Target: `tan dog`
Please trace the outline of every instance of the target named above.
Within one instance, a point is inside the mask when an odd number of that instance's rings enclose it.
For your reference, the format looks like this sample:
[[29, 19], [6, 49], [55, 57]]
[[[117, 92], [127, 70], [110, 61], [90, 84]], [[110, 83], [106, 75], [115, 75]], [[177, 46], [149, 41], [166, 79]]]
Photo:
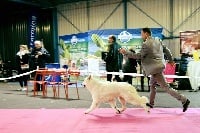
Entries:
[[[82, 84], [83, 85], [88, 89], [92, 96], [92, 100], [93, 100], [91, 105], [90, 108], [85, 111], [86, 114], [90, 112], [96, 108], [102, 103], [106, 103], [105, 102], [109, 103], [112, 108], [116, 110], [116, 113], [120, 113], [126, 110], [126, 102], [130, 103], [134, 105], [138, 105], [142, 107], [148, 112], [150, 107], [148, 103], [149, 101], [147, 97], [144, 96], [140, 97], [136, 90], [133, 86], [125, 82], [112, 82], [104, 81], [97, 79], [96, 79], [90, 75], [91, 76], [86, 77]], [[116, 101], [117, 97], [122, 107], [123, 108], [119, 109], [116, 107]]]

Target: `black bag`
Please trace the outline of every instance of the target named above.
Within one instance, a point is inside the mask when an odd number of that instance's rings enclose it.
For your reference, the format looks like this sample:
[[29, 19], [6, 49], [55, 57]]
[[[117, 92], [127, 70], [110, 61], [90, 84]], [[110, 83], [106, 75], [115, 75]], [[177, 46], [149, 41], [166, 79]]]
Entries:
[[101, 59], [105, 61], [106, 61], [107, 56], [108, 52], [101, 52]]

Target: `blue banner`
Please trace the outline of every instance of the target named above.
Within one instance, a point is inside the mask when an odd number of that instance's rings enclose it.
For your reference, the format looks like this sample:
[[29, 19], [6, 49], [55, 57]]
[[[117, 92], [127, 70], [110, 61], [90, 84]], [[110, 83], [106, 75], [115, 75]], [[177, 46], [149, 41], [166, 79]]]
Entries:
[[29, 47], [32, 48], [34, 47], [34, 42], [36, 39], [36, 35], [37, 21], [37, 15], [34, 13], [32, 13], [29, 18], [29, 26], [28, 24], [29, 28], [28, 26], [29, 33], [28, 38], [29, 38], [28, 42], [29, 40]]

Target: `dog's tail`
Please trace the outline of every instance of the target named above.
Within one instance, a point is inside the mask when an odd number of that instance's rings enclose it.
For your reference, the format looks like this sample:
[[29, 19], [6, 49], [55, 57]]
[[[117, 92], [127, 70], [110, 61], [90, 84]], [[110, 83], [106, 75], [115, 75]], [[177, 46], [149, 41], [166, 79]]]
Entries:
[[131, 98], [130, 98], [131, 100], [134, 96], [134, 98], [137, 102], [135, 103], [142, 106], [147, 105], [145, 104], [150, 102], [149, 101], [147, 97], [145, 96], [140, 96], [137, 92], [136, 90], [132, 90], [128, 92], [131, 94]]

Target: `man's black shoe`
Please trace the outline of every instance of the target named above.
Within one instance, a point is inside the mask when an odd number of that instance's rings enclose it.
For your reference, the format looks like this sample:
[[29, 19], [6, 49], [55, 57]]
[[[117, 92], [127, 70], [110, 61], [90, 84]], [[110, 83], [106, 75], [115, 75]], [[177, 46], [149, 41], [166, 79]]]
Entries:
[[188, 98], [185, 103], [183, 105], [183, 112], [185, 112], [187, 110], [190, 103], [190, 100]]
[[153, 105], [149, 104], [151, 103], [146, 103], [146, 107], [147, 106], [151, 108], [153, 108]]

